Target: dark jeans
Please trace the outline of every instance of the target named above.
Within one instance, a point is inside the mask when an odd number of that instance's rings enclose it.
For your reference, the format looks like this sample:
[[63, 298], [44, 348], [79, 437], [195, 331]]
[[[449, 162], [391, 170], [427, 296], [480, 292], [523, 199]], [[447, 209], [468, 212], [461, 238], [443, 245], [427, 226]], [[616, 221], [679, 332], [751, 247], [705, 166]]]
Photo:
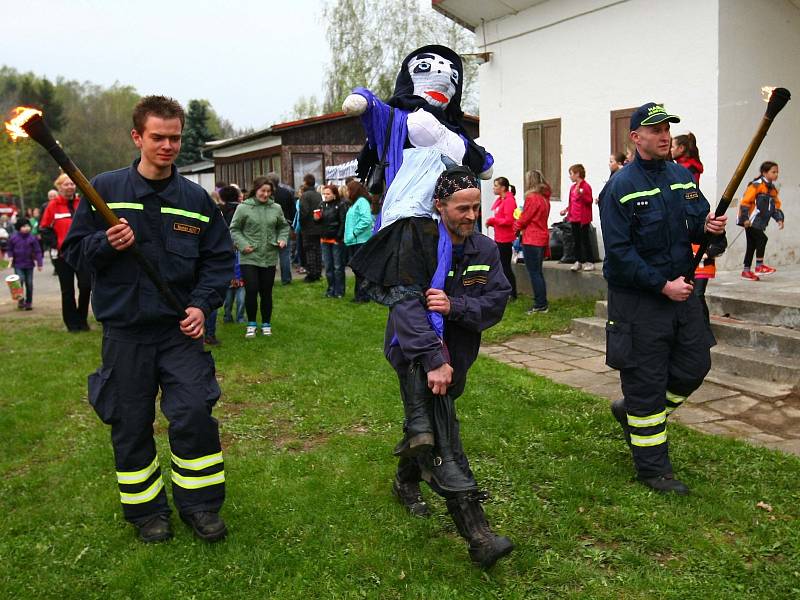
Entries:
[[229, 287], [226, 292], [223, 308], [223, 317], [225, 322], [233, 322], [232, 310], [234, 301], [236, 302], [236, 322], [240, 323], [244, 322], [245, 302], [245, 288], [241, 287], [235, 288]]
[[216, 333], [217, 323], [217, 314], [218, 310], [216, 309], [211, 311], [209, 315], [205, 321], [205, 333], [206, 337], [215, 337]]
[[32, 305], [33, 283], [33, 268], [20, 268], [14, 267], [15, 274], [20, 277], [20, 282], [23, 286], [25, 291], [25, 298], [24, 303], [28, 305]]
[[548, 304], [546, 293], [546, 285], [542, 268], [546, 247], [542, 246], [523, 245], [523, 254], [526, 268], [530, 278], [534, 296], [533, 308], [546, 308]]
[[343, 244], [321, 243], [321, 249], [323, 262], [326, 270], [326, 278], [328, 283], [327, 296], [342, 297], [345, 291], [345, 285], [344, 254], [345, 248]]
[[281, 280], [281, 284], [286, 284], [291, 283], [292, 279], [291, 262], [291, 247], [287, 243], [286, 247], [279, 249]]
[[745, 229], [747, 245], [744, 260], [744, 267], [749, 270], [751, 267], [754, 253], [757, 260], [763, 260], [766, 245], [768, 240], [767, 236], [763, 230], [756, 229], [752, 226]]
[[[360, 274], [355, 274], [355, 280], [354, 299], [362, 301], [369, 301], [369, 297], [361, 289], [361, 285], [364, 279]], [[364, 242], [360, 244], [354, 244], [347, 247], [347, 263], [349, 264], [350, 261], [360, 248], [364, 246]]]
[[307, 273], [306, 278], [313, 281], [320, 279], [322, 266], [320, 235], [309, 235], [303, 234], [302, 242], [305, 261], [305, 266]]
[[256, 322], [256, 318], [259, 295], [261, 302], [261, 315], [263, 324], [271, 323], [272, 305], [272, 292], [276, 271], [276, 266], [263, 267], [241, 264], [242, 275], [245, 281], [245, 304], [248, 322]]
[[574, 252], [576, 261], [583, 263], [589, 262], [593, 262], [592, 254], [589, 239], [589, 224], [582, 225], [582, 224], [576, 222], [572, 222], [571, 225], [574, 244]]
[[[69, 331], [78, 331], [88, 329], [87, 321], [91, 287], [91, 279], [85, 274], [73, 270], [62, 257], [53, 261], [60, 284], [62, 304], [62, 318]], [[75, 294], [75, 282], [76, 276], [78, 281], [78, 300], [76, 305]]]
[[502, 243], [496, 242], [499, 252], [502, 268], [505, 275], [511, 286], [511, 298], [516, 300], [517, 294], [516, 280], [511, 263], [513, 242]]

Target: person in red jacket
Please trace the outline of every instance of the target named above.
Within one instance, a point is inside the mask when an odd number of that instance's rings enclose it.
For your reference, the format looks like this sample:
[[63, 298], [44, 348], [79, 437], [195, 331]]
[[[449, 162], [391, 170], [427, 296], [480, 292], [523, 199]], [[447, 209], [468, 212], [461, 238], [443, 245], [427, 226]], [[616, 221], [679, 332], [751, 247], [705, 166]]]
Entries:
[[513, 245], [516, 235], [514, 228], [515, 217], [514, 213], [517, 208], [516, 200], [509, 190], [510, 184], [507, 178], [499, 177], [494, 180], [493, 191], [497, 196], [491, 208], [493, 215], [486, 222], [486, 227], [494, 227], [494, 238], [500, 254], [502, 268], [507, 279], [511, 285], [511, 299], [516, 301], [517, 295], [516, 281], [511, 264]]
[[544, 258], [548, 255], [549, 243], [548, 218], [550, 210], [550, 188], [540, 171], [528, 171], [525, 175], [525, 201], [522, 213], [514, 225], [515, 230], [522, 231], [522, 245], [525, 264], [529, 274], [534, 295], [534, 305], [526, 314], [543, 313], [548, 312], [548, 305], [545, 280], [543, 274], [542, 266]]
[[672, 140], [671, 145], [671, 155], [673, 160], [678, 164], [688, 169], [691, 173], [695, 181], [695, 183], [699, 185], [700, 176], [704, 169], [700, 159], [695, 136], [690, 132], [687, 134], [675, 136]]
[[[91, 279], [89, 275], [73, 269], [65, 260], [61, 254], [61, 248], [72, 223], [73, 216], [81, 199], [76, 193], [76, 184], [63, 172], [54, 182], [59, 194], [48, 203], [40, 223], [40, 230], [51, 230], [50, 241], [51, 257], [55, 249], [58, 255], [53, 262], [60, 284], [62, 304], [62, 318], [69, 332], [73, 333], [90, 330], [87, 319], [90, 299]], [[78, 300], [76, 305], [75, 294], [75, 280], [77, 275], [78, 285]]]
[[574, 183], [570, 189], [568, 207], [560, 211], [561, 216], [567, 216], [567, 220], [571, 225], [573, 238], [575, 246], [575, 252], [576, 261], [571, 268], [572, 271], [579, 271], [582, 267], [584, 271], [595, 270], [589, 240], [589, 225], [592, 220], [592, 206], [593, 200], [591, 187], [585, 180], [585, 167], [581, 164], [575, 164], [569, 167], [570, 180]]

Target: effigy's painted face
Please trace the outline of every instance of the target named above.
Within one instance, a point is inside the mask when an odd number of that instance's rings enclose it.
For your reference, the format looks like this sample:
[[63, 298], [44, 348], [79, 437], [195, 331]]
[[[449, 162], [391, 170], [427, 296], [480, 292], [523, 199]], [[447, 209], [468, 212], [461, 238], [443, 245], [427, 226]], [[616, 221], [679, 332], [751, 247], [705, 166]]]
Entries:
[[431, 105], [440, 108], [445, 109], [455, 94], [460, 80], [461, 74], [454, 66], [452, 62], [434, 53], [421, 53], [408, 62], [408, 70], [414, 86], [414, 95], [422, 97]]

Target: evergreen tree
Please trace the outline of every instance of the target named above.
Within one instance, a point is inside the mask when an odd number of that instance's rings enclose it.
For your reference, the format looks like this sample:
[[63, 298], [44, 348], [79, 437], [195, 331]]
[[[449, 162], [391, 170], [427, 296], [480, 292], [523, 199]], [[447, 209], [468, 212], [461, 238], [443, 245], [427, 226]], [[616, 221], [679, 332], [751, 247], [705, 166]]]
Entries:
[[201, 151], [204, 144], [214, 138], [209, 130], [209, 113], [210, 105], [207, 100], [189, 100], [185, 123], [183, 131], [181, 152], [176, 162], [179, 166], [194, 163], [202, 160]]

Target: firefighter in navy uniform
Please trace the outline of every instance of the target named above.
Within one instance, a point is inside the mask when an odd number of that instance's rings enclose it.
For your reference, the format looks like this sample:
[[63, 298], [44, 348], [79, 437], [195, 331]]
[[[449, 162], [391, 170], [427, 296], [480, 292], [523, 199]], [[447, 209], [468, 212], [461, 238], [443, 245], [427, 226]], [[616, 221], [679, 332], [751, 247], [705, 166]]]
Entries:
[[[224, 470], [217, 422], [210, 413], [220, 394], [212, 357], [203, 348], [204, 321], [208, 314], [221, 305], [233, 271], [233, 244], [220, 211], [202, 188], [178, 175], [173, 163], [179, 152], [185, 113], [176, 101], [160, 96], [143, 97], [134, 110], [132, 137], [142, 156], [130, 167], [97, 175], [92, 184], [124, 222], [110, 228], [87, 202], [81, 203], [63, 247], [68, 261], [74, 268], [85, 267], [93, 274], [93, 313], [103, 325], [102, 366], [89, 377], [89, 400], [99, 417], [110, 426], [120, 494], [125, 519], [134, 524], [142, 541], [153, 542], [172, 538], [168, 504], [153, 436], [156, 394], [161, 388], [161, 408], [169, 422], [173, 498], [182, 519], [204, 540], [215, 541], [224, 538], [228, 530], [218, 514], [224, 500]], [[169, 306], [127, 250], [134, 243], [159, 271], [179, 301], [186, 307], [184, 317]]]
[[622, 427], [633, 455], [639, 481], [658, 492], [688, 494], [689, 488], [674, 476], [669, 458], [666, 427], [669, 414], [700, 386], [711, 365], [710, 349], [715, 342], [704, 316], [699, 298], [692, 293], [694, 287], [682, 277], [692, 269], [691, 242], [700, 243], [706, 232], [716, 236], [724, 236], [726, 216], [715, 218], [688, 169], [668, 161], [671, 140], [669, 123], [681, 121], [655, 102], [638, 107], [631, 117], [630, 137], [636, 147], [636, 158], [609, 181], [600, 209], [605, 250], [604, 275], [608, 283], [607, 365], [619, 370], [624, 398], [611, 404], [612, 412]]
[[[478, 354], [482, 331], [501, 321], [511, 289], [502, 269], [496, 243], [473, 230], [480, 208], [480, 187], [477, 179], [467, 167], [454, 166], [440, 174], [435, 189], [436, 207], [443, 224], [436, 237], [437, 226], [427, 218], [419, 221], [434, 224], [426, 237], [436, 246], [438, 236], [448, 235], [449, 244], [444, 246], [439, 261], [450, 259], [449, 270], [442, 268], [443, 289], [427, 288], [424, 299], [413, 297], [392, 305], [386, 325], [385, 356], [397, 373], [405, 412], [404, 436], [393, 452], [400, 457], [392, 492], [412, 515], [427, 517], [429, 510], [421, 495], [420, 480], [425, 479], [434, 491], [445, 499], [447, 508], [460, 535], [468, 541], [471, 561], [486, 569], [515, 548], [507, 537], [494, 534], [480, 504], [489, 496], [479, 490], [461, 443], [454, 402], [464, 391], [468, 371]], [[441, 315], [444, 321], [442, 338], [432, 326], [429, 313]], [[423, 247], [417, 247], [417, 260], [425, 261]]]

